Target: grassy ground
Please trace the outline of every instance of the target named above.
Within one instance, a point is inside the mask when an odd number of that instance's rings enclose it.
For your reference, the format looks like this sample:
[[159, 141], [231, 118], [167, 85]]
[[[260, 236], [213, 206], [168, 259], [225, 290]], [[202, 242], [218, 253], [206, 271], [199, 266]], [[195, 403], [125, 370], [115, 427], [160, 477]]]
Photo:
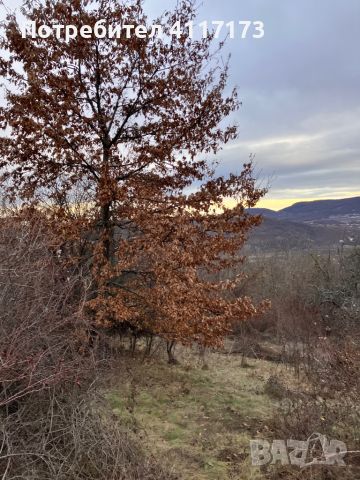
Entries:
[[205, 369], [197, 357], [184, 350], [180, 356], [180, 365], [170, 366], [164, 361], [156, 360], [126, 359], [127, 377], [117, 381], [119, 386], [113, 387], [107, 396], [114, 413], [119, 420], [137, 431], [152, 454], [160, 460], [172, 466], [172, 470], [187, 480], [216, 479], [220, 480], [235, 479], [254, 479], [263, 478], [257, 468], [251, 466], [249, 454], [249, 440], [258, 436], [262, 438], [270, 435], [276, 400], [265, 393], [267, 379], [275, 373], [285, 378], [290, 375], [288, 371], [279, 371], [280, 367], [273, 363], [259, 360], [249, 360], [247, 368], [241, 367], [241, 357], [217, 353], [208, 354]]

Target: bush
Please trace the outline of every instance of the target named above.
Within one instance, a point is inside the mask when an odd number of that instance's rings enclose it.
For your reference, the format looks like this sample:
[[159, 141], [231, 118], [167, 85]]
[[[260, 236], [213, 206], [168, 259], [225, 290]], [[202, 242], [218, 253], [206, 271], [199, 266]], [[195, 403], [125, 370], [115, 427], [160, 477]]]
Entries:
[[83, 313], [83, 307], [87, 286], [86, 279], [80, 270], [59, 262], [56, 243], [52, 244], [52, 238], [46, 227], [46, 220], [38, 215], [24, 219], [8, 214], [2, 221], [0, 231], [0, 421], [0, 475], [3, 480], [18, 479], [35, 480], [133, 480], [171, 479], [170, 475], [164, 473], [154, 460], [145, 456], [131, 432], [123, 430], [97, 398], [89, 391], [89, 385], [94, 383], [99, 368], [95, 349], [90, 356], [88, 337], [91, 326]]
[[114, 422], [110, 412], [106, 408], [94, 395], [64, 392], [52, 390], [28, 396], [17, 412], [2, 418], [2, 431], [0, 435], [0, 471], [3, 475], [2, 479], [22, 478], [28, 480], [166, 480], [175, 478], [161, 468], [153, 458], [147, 458], [139, 446], [137, 438], [130, 432], [121, 428], [118, 422]]

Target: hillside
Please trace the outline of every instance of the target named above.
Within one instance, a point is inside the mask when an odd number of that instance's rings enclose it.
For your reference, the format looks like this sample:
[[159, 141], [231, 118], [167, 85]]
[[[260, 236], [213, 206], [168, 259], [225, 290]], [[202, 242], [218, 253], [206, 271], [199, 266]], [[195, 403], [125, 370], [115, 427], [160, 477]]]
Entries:
[[[269, 379], [279, 367], [274, 363], [268, 361], [251, 359], [248, 368], [242, 368], [241, 356], [218, 352], [207, 352], [207, 369], [201, 368], [201, 363], [195, 352], [183, 350], [179, 357], [181, 361], [178, 366], [171, 367], [156, 360], [150, 360], [145, 364], [136, 358], [129, 359], [126, 364], [126, 371], [130, 373], [116, 383], [108, 393], [107, 398], [113, 413], [113, 418], [120, 426], [125, 424], [134, 429], [143, 432], [143, 443], [149, 455], [155, 456], [163, 465], [171, 465], [179, 480], [229, 480], [234, 479], [259, 480], [263, 477], [258, 469], [251, 466], [249, 443], [258, 433], [267, 438], [276, 427], [273, 417], [278, 408], [276, 400], [269, 392], [267, 387]], [[296, 388], [296, 379], [281, 366], [282, 377], [289, 387]], [[133, 399], [131, 387], [134, 377], [136, 381], [136, 395]]]
[[272, 218], [267, 218], [265, 215], [263, 223], [250, 234], [248, 245], [249, 249], [282, 250], [286, 249], [299, 250], [325, 248], [331, 248], [336, 245], [342, 240], [346, 243], [348, 243], [346, 232], [340, 227], [316, 225], [309, 225], [305, 223], [296, 222]]
[[250, 213], [254, 215], [261, 215], [267, 218], [278, 218], [278, 212], [270, 209], [264, 208], [253, 208], [249, 210]]
[[360, 244], [360, 197], [340, 200], [324, 200], [308, 202], [300, 202], [277, 212], [269, 209], [255, 208], [250, 210], [251, 214], [262, 215], [264, 219], [262, 225], [253, 231], [249, 237], [249, 249], [305, 249], [310, 248], [315, 249], [332, 248], [341, 244], [348, 245]]
[[340, 222], [343, 217], [358, 219], [358, 223], [360, 224], [360, 197], [355, 197], [339, 200], [323, 200], [307, 202], [300, 202], [293, 205], [282, 210], [277, 213], [277, 218], [307, 221], [322, 221], [326, 220], [330, 221], [339, 220]]

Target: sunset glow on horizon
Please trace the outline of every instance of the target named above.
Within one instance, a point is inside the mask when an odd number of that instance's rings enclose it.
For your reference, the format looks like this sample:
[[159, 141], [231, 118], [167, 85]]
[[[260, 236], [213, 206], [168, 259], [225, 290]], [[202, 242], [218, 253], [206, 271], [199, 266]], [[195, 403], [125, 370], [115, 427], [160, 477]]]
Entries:
[[[313, 196], [306, 197], [304, 196], [292, 197], [288, 197], [284, 198], [273, 196], [269, 193], [263, 198], [259, 202], [256, 206], [256, 208], [264, 208], [276, 211], [278, 211], [295, 204], [301, 202], [308, 202], [326, 200], [338, 200], [347, 198], [360, 197], [360, 192], [359, 191], [355, 192], [345, 192], [333, 196], [329, 195], [319, 197]], [[237, 202], [233, 199], [226, 199], [224, 203], [228, 208], [234, 207]]]

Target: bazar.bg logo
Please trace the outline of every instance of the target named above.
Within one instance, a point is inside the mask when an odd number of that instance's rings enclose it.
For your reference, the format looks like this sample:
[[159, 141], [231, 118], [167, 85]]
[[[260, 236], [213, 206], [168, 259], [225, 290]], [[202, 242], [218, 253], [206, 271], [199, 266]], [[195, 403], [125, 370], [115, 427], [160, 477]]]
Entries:
[[250, 447], [252, 463], [253, 466], [261, 466], [281, 462], [282, 465], [293, 465], [302, 468], [312, 465], [322, 465], [345, 466], [344, 456], [348, 453], [346, 445], [344, 442], [337, 440], [328, 440], [326, 436], [318, 433], [313, 433], [306, 441], [292, 440], [275, 440], [271, 443], [266, 440], [256, 439], [250, 441]]

